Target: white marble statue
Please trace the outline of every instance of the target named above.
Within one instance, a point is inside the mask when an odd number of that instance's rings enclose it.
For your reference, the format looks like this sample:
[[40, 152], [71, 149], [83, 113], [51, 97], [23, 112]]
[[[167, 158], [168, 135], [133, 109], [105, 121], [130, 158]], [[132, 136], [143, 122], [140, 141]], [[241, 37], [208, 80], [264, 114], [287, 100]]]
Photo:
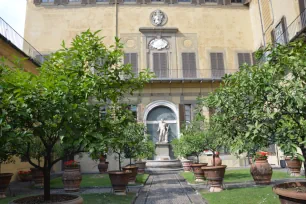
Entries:
[[161, 121], [159, 123], [157, 132], [159, 132], [159, 142], [163, 142], [168, 143], [168, 135], [169, 125], [165, 122], [164, 121], [162, 118]]

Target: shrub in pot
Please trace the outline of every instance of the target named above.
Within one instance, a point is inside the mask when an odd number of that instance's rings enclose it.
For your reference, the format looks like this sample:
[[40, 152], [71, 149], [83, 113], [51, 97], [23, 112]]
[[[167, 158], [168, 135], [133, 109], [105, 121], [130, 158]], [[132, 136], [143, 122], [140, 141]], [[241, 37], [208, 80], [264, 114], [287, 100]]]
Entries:
[[153, 157], [155, 153], [155, 148], [153, 142], [149, 139], [148, 135], [146, 135], [144, 140], [140, 143], [139, 143], [138, 147], [138, 151], [136, 151], [136, 155], [137, 161], [136, 159], [135, 164], [138, 168], [138, 173], [144, 173], [145, 171], [146, 165], [146, 161], [144, 161], [144, 159], [148, 159]]
[[80, 185], [82, 180], [82, 176], [80, 171], [80, 167], [79, 163], [73, 160], [69, 160], [71, 161], [66, 161], [64, 164], [64, 172], [62, 176], [62, 181], [64, 186], [64, 190], [67, 192], [78, 192], [80, 188]]
[[32, 181], [32, 176], [31, 171], [18, 171], [18, 175], [19, 179], [21, 182], [25, 182]]
[[267, 158], [268, 158], [267, 152], [260, 151], [255, 153], [255, 162], [251, 165], [250, 172], [256, 184], [263, 185], [267, 185], [271, 183], [271, 179], [273, 171], [271, 166], [268, 162]]
[[196, 117], [195, 120], [188, 124], [183, 128], [181, 130], [181, 135], [179, 139], [174, 139], [171, 143], [173, 147], [174, 153], [175, 155], [179, 157], [196, 156], [197, 159], [196, 162], [190, 165], [194, 174], [195, 180], [197, 182], [203, 182], [205, 178], [204, 177], [203, 170], [200, 168], [207, 165], [207, 163], [199, 163], [199, 157], [207, 146], [207, 144], [205, 140], [205, 134], [203, 133], [204, 127], [204, 119], [200, 117]]

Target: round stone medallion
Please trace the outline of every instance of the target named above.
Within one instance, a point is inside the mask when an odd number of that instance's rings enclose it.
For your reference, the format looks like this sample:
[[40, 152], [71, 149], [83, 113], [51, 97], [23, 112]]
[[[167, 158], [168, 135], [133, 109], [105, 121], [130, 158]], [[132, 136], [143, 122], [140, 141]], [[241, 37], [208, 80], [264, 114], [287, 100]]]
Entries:
[[184, 40], [183, 43], [184, 47], [188, 48], [192, 47], [193, 44], [192, 41], [187, 39], [188, 40]]
[[132, 48], [135, 46], [135, 41], [131, 39], [127, 40], [125, 44], [127, 46], [125, 47]]

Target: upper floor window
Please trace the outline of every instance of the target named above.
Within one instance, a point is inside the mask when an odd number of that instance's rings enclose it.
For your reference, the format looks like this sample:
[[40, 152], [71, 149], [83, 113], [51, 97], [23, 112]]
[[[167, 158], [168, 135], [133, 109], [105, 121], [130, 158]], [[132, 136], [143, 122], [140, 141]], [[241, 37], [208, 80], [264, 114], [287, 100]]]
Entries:
[[168, 58], [168, 54], [165, 52], [158, 52], [154, 53], [153, 54], [153, 70], [157, 78], [169, 78], [169, 69]]
[[186, 3], [190, 3], [192, 1], [190, 0], [178, 0], [178, 2]]
[[80, 0], [69, 0], [69, 2], [80, 2]]
[[[286, 44], [287, 42], [286, 29], [285, 22], [285, 18], [282, 18], [282, 19], [279, 24], [275, 27], [274, 31], [272, 31], [272, 40], [274, 43], [281, 44]], [[273, 39], [274, 37], [274, 41]]]
[[251, 53], [238, 53], [238, 60], [239, 68], [245, 63], [249, 64], [247, 65], [252, 65], [252, 58]]
[[54, 3], [54, 0], [42, 0], [42, 3]]
[[96, 2], [109, 2], [109, 0], [96, 0]]
[[124, 56], [124, 64], [131, 64], [132, 68], [132, 72], [136, 74], [138, 73], [138, 54], [136, 53], [125, 53]]
[[205, 3], [217, 3], [217, 0], [205, 0]]
[[220, 53], [210, 53], [211, 62], [211, 66], [212, 78], [216, 78], [218, 79], [223, 77], [225, 73], [225, 69], [224, 62], [223, 53], [219, 52]]
[[164, 0], [151, 0], [151, 2], [164, 2]]
[[195, 53], [182, 53], [182, 63], [183, 77], [186, 78], [196, 78], [196, 58]]
[[243, 3], [243, 0], [231, 0], [231, 3]]
[[127, 3], [131, 2], [134, 3], [132, 2], [136, 2], [136, 0], [124, 0], [124, 2], [129, 2]]

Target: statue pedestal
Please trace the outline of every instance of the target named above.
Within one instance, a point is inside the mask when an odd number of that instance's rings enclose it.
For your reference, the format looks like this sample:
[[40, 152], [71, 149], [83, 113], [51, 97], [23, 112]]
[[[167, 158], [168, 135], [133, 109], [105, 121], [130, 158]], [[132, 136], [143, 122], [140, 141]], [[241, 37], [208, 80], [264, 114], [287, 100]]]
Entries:
[[155, 145], [155, 154], [156, 152], [155, 160], [170, 160], [170, 145], [169, 143], [161, 142], [157, 142]]

